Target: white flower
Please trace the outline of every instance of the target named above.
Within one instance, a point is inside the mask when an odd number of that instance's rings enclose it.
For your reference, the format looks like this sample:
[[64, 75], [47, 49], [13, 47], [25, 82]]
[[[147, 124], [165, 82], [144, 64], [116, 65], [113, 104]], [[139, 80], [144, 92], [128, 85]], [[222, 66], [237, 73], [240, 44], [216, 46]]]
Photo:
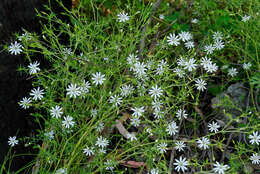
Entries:
[[124, 22], [129, 20], [130, 18], [131, 17], [127, 15], [129, 14], [127, 13], [122, 12], [117, 15], [118, 17], [119, 22]]
[[91, 112], [91, 117], [93, 117], [97, 116], [98, 111], [96, 109], [92, 109]]
[[244, 63], [243, 65], [243, 69], [246, 70], [251, 69], [249, 68], [253, 65], [249, 62], [248, 63]]
[[215, 41], [220, 40], [222, 40], [223, 37], [222, 32], [217, 31], [213, 33], [213, 38]]
[[76, 97], [81, 95], [81, 89], [79, 86], [78, 88], [76, 84], [70, 84], [66, 90], [67, 92], [67, 96], [68, 94], [70, 98], [76, 98]]
[[180, 120], [183, 118], [186, 119], [188, 114], [186, 114], [186, 110], [179, 109], [176, 113], [176, 117]]
[[60, 106], [56, 105], [56, 106], [51, 108], [50, 112], [51, 116], [57, 118], [61, 117], [62, 113], [63, 115], [62, 108]]
[[96, 126], [96, 128], [98, 132], [102, 132], [104, 128], [104, 123], [102, 122], [97, 125], [99, 126]]
[[122, 97], [126, 97], [130, 95], [130, 93], [131, 95], [134, 90], [133, 86], [129, 85], [124, 85], [120, 88], [121, 94]]
[[10, 46], [9, 47], [9, 52], [12, 54], [16, 55], [21, 53], [22, 52], [22, 48], [23, 48], [21, 44], [16, 41], [13, 43], [12, 42]]
[[193, 41], [189, 41], [185, 43], [184, 44], [187, 49], [191, 49], [194, 48], [194, 42]]
[[258, 131], [255, 132], [254, 131], [252, 135], [249, 135], [250, 142], [251, 144], [255, 144], [259, 145], [260, 141], [260, 135], [258, 135]]
[[44, 132], [46, 133], [44, 135], [50, 139], [54, 139], [54, 131], [52, 130], [48, 132]]
[[28, 41], [32, 39], [30, 35], [27, 33], [23, 33], [22, 35], [18, 37], [19, 42], [20, 41], [25, 40], [23, 41]]
[[34, 62], [29, 64], [28, 69], [29, 67], [29, 73], [30, 75], [35, 74], [39, 71], [40, 71], [40, 68], [38, 67], [40, 64], [40, 63], [36, 61]]
[[155, 63], [155, 61], [153, 60], [148, 60], [146, 64], [147, 65], [147, 69], [151, 69], [152, 67]]
[[102, 75], [101, 72], [96, 72], [96, 73], [91, 75], [93, 76], [92, 79], [94, 82], [92, 82], [96, 85], [100, 85], [98, 84], [102, 85], [103, 83], [106, 79], [105, 80], [105, 75]]
[[187, 170], [188, 162], [186, 159], [187, 158], [182, 158], [182, 156], [180, 156], [179, 160], [177, 159], [176, 158], [175, 163], [172, 164], [176, 165], [175, 170], [177, 170], [177, 172], [180, 172], [180, 169], [183, 173], [184, 172]]
[[211, 132], [215, 132], [215, 133], [219, 131], [218, 129], [220, 128], [220, 125], [216, 122], [213, 121], [211, 125], [209, 122], [208, 127], [210, 131]]
[[174, 72], [181, 78], [185, 77], [184, 76], [184, 71], [183, 70], [179, 68], [175, 68], [173, 72]]
[[131, 139], [129, 140], [132, 141], [137, 140], [136, 136], [134, 135], [136, 134], [130, 133], [127, 134], [127, 139]]
[[155, 110], [160, 110], [161, 107], [163, 103], [159, 100], [154, 100], [152, 103], [152, 108]]
[[12, 136], [14, 137], [9, 137], [8, 142], [8, 144], [12, 147], [13, 147], [18, 144], [18, 140], [16, 140], [16, 136]]
[[66, 55], [71, 55], [72, 53], [72, 52], [71, 48], [63, 48], [63, 53]]
[[164, 143], [160, 143], [157, 147], [161, 154], [166, 152], [167, 150], [167, 144], [163, 142]]
[[106, 154], [106, 150], [102, 148], [100, 150], [99, 148], [99, 153], [104, 154]]
[[186, 62], [183, 58], [184, 57], [180, 56], [177, 61], [177, 65], [181, 66], [185, 66]]
[[196, 24], [200, 21], [199, 20], [195, 18], [190, 21], [195, 24]]
[[146, 132], [151, 136], [153, 135], [152, 130], [149, 126], [145, 131]]
[[107, 160], [105, 163], [106, 167], [105, 168], [106, 170], [110, 170], [113, 171], [115, 167], [113, 166], [115, 165], [113, 161], [111, 160]]
[[165, 20], [165, 17], [162, 13], [161, 15], [160, 13], [159, 18], [163, 20], [164, 18]]
[[207, 72], [210, 73], [216, 72], [218, 69], [218, 65], [217, 67], [216, 63], [211, 63], [211, 65], [210, 63], [206, 69]]
[[216, 50], [220, 50], [224, 48], [224, 46], [225, 46], [223, 41], [219, 40], [217, 40], [213, 43], [215, 44], [213, 45]]
[[41, 90], [39, 86], [36, 90], [36, 88], [32, 89], [30, 95], [34, 98], [32, 99], [36, 101], [37, 100], [41, 100], [43, 97], [44, 92], [43, 92], [42, 88]]
[[127, 63], [131, 66], [130, 69], [130, 70], [134, 70], [132, 68], [132, 65], [133, 67], [135, 63], [139, 60], [137, 56], [138, 55], [130, 54], [127, 58]]
[[258, 153], [256, 153], [252, 154], [252, 156], [250, 158], [250, 159], [252, 162], [252, 164], [260, 164], [260, 155], [259, 157]]
[[198, 146], [200, 149], [204, 149], [204, 150], [208, 148], [210, 143], [209, 139], [205, 137], [202, 137], [202, 139], [197, 140]]
[[113, 95], [115, 96], [111, 96], [109, 100], [110, 103], [114, 105], [112, 106], [118, 107], [122, 102], [122, 98], [117, 95]]
[[24, 109], [26, 109], [30, 107], [31, 103], [32, 102], [30, 98], [24, 97], [19, 103], [20, 106]]
[[74, 122], [72, 117], [70, 116], [64, 117], [64, 120], [62, 122], [62, 126], [63, 126], [69, 129], [69, 128], [74, 126], [75, 122]]
[[67, 170], [68, 169], [64, 168], [65, 169], [61, 168], [59, 169], [54, 173], [57, 174], [67, 174]]
[[190, 72], [196, 69], [197, 64], [195, 62], [197, 61], [193, 58], [192, 58], [187, 61], [185, 61], [185, 64], [184, 69], [186, 69]]
[[142, 63], [138, 62], [137, 61], [134, 65], [133, 69], [134, 73], [138, 76], [137, 77], [141, 78], [145, 76], [146, 74], [146, 69], [147, 71], [146, 67], [146, 63], [145, 65], [142, 61]]
[[215, 48], [211, 43], [210, 45], [206, 45], [204, 48], [204, 51], [206, 51], [206, 54], [212, 54], [215, 49]]
[[106, 145], [107, 147], [109, 143], [107, 139], [102, 137], [101, 135], [100, 137], [98, 137], [96, 144], [97, 146], [102, 148], [102, 149], [106, 147]]
[[218, 162], [217, 161], [214, 165], [213, 171], [219, 174], [224, 174], [226, 170], [228, 170], [230, 167], [227, 165], [221, 164]]
[[184, 42], [188, 41], [192, 39], [192, 35], [188, 32], [182, 31], [182, 32], [178, 34], [179, 38]]
[[208, 84], [202, 79], [196, 79], [195, 82], [196, 82], [195, 86], [197, 87], [197, 90], [201, 91], [205, 91], [203, 90], [206, 89], [206, 87], [204, 87]]
[[180, 40], [179, 36], [174, 34], [175, 33], [172, 34], [171, 32], [169, 36], [167, 36], [167, 41], [169, 45], [173, 45], [178, 46], [180, 44], [179, 40]]
[[159, 97], [161, 96], [163, 91], [159, 86], [159, 89], [157, 85], [156, 85], [152, 87], [153, 88], [149, 90], [149, 93], [151, 96], [152, 97], [156, 100], [157, 98], [161, 98]]
[[94, 148], [93, 147], [89, 148], [87, 145], [87, 147], [83, 149], [83, 153], [87, 156], [95, 155], [94, 154]]
[[165, 70], [165, 68], [161, 66], [158, 66], [156, 70], [156, 74], [160, 75], [164, 75], [163, 74]]
[[155, 110], [153, 114], [155, 115], [153, 116], [157, 119], [161, 119], [164, 115], [164, 112], [160, 110]]
[[209, 58], [206, 56], [202, 58], [203, 59], [199, 61], [201, 62], [200, 65], [203, 66], [204, 69], [207, 69], [210, 64], [212, 64], [211, 58]]
[[177, 132], [178, 134], [178, 128], [180, 127], [177, 126], [175, 121], [171, 121], [173, 122], [169, 123], [166, 130], [169, 135], [171, 136], [176, 134]]
[[136, 108], [131, 108], [132, 111], [134, 111], [133, 116], [139, 117], [142, 116], [145, 110], [144, 111], [144, 107], [134, 107]]
[[91, 88], [89, 81], [87, 81], [83, 80], [83, 81], [80, 88], [81, 92], [81, 94], [87, 94], [89, 91], [90, 86]]
[[140, 121], [139, 117], [135, 117], [130, 119], [130, 124], [136, 127], [138, 127], [140, 125], [141, 119]]
[[175, 143], [175, 147], [174, 148], [179, 151], [179, 152], [184, 151], [184, 147], [186, 147], [185, 143], [182, 141], [178, 141]]
[[228, 75], [230, 75], [232, 77], [236, 76], [238, 74], [237, 69], [232, 67], [231, 69], [228, 69]]
[[252, 16], [244, 15], [242, 18], [243, 23], [244, 22], [248, 21], [251, 17]]
[[159, 174], [159, 169], [157, 167], [156, 169], [154, 168], [152, 169], [151, 170], [149, 174]]
[[80, 58], [79, 62], [84, 64], [84, 61], [89, 62], [90, 61], [87, 56], [84, 55], [82, 51], [79, 56]]
[[228, 65], [224, 65], [220, 68], [223, 70], [225, 70], [230, 66]]

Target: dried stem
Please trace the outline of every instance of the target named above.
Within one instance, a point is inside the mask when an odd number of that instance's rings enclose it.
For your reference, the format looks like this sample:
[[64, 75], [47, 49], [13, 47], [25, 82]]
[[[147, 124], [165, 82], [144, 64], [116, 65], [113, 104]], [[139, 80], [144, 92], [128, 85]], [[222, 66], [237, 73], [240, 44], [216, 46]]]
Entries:
[[232, 132], [229, 136], [228, 140], [227, 141], [226, 146], [222, 154], [222, 156], [220, 162], [223, 162], [225, 157], [225, 155], [227, 148], [229, 145], [233, 136], [233, 134]]

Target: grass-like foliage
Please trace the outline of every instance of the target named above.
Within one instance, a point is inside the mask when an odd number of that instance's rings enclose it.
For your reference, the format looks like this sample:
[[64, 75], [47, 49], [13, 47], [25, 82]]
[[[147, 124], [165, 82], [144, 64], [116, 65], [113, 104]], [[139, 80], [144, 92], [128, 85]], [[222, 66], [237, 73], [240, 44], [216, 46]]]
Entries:
[[[38, 12], [38, 16], [43, 22], [41, 35], [27, 32], [17, 36], [20, 41], [13, 44], [6, 48], [12, 54], [24, 54], [28, 62], [28, 67], [20, 67], [19, 71], [26, 73], [33, 79], [33, 89], [18, 103], [25, 109], [34, 108], [35, 112], [31, 115], [42, 127], [37, 136], [29, 138], [30, 144], [40, 150], [34, 162], [23, 169], [31, 168], [36, 173], [44, 174], [51, 173], [147, 173], [151, 174], [179, 172], [198, 173], [249, 173], [260, 172], [260, 157], [259, 146], [260, 142], [259, 97], [259, 46], [260, 36], [259, 0], [222, 0], [218, 1], [210, 0], [145, 1], [139, 0], [128, 1], [82, 0], [72, 11], [65, 8], [63, 15], [68, 17], [71, 23], [66, 23], [57, 17], [47, 5], [45, 12]], [[43, 56], [48, 65], [45, 69], [38, 58], [39, 54]], [[12, 147], [17, 144], [16, 137], [8, 141]]]

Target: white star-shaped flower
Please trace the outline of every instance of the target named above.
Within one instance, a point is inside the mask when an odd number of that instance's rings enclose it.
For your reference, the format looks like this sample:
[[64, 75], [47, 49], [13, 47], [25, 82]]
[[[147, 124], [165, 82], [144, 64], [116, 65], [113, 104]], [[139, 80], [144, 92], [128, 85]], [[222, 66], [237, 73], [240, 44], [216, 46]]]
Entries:
[[50, 113], [51, 116], [56, 118], [60, 118], [62, 114], [63, 114], [62, 109], [60, 106], [56, 105], [56, 106], [51, 108]]
[[9, 52], [12, 54], [17, 55], [21, 53], [22, 52], [22, 48], [23, 48], [21, 44], [16, 41], [13, 43], [12, 42], [10, 46], [9, 47]]
[[175, 170], [177, 170], [177, 172], [181, 172], [179, 171], [185, 172], [188, 168], [187, 169], [188, 164], [188, 160], [187, 162], [186, 158], [182, 158], [182, 156], [180, 156], [180, 158], [175, 160], [175, 163], [172, 164], [176, 165]]
[[72, 117], [70, 116], [64, 117], [64, 120], [62, 122], [62, 126], [63, 126], [69, 129], [69, 128], [74, 126], [75, 122], [74, 122]]
[[128, 16], [128, 13], [122, 12], [117, 15], [118, 17], [119, 22], [125, 22], [129, 20], [130, 18], [130, 16]]
[[215, 132], [215, 133], [219, 131], [218, 129], [220, 128], [220, 125], [216, 122], [213, 121], [211, 124], [209, 122], [208, 127], [210, 131], [211, 132]]
[[224, 174], [226, 170], [228, 170], [230, 167], [227, 165], [221, 164], [218, 162], [217, 161], [214, 165], [213, 171], [219, 174]]
[[153, 88], [149, 90], [149, 93], [151, 96], [152, 97], [156, 100], [158, 97], [159, 99], [162, 94], [163, 90], [159, 87], [156, 85], [152, 87]]
[[33, 98], [33, 100], [38, 101], [36, 100], [41, 100], [43, 98], [44, 92], [43, 91], [45, 90], [40, 89], [40, 88], [39, 86], [36, 90], [36, 88], [32, 89], [30, 94]]
[[101, 72], [96, 72], [96, 73], [91, 75], [93, 76], [92, 79], [94, 82], [92, 82], [96, 85], [102, 85], [105, 80], [106, 80], [105, 75], [102, 75]]
[[66, 90], [67, 92], [67, 96], [68, 94], [70, 98], [76, 98], [76, 97], [81, 95], [81, 88], [79, 87], [75, 84], [70, 84]]
[[252, 135], [249, 135], [250, 142], [251, 144], [255, 144], [259, 145], [260, 141], [260, 135], [258, 135], [258, 131], [255, 132], [254, 131]]
[[17, 141], [16, 136], [12, 136], [14, 137], [9, 137], [8, 142], [8, 144], [12, 147], [13, 147], [18, 144], [18, 139]]
[[197, 79], [195, 80], [196, 84], [195, 85], [199, 91], [204, 91], [206, 88], [207, 83], [202, 79]]
[[35, 74], [39, 71], [40, 71], [39, 64], [40, 66], [40, 63], [36, 61], [32, 63], [31, 62], [28, 66], [29, 70], [29, 73], [30, 75]]
[[175, 33], [170, 33], [169, 37], [168, 35], [167, 37], [167, 41], [169, 45], [173, 45], [178, 46], [180, 43], [179, 39], [180, 40], [179, 36], [174, 34]]
[[204, 150], [208, 148], [209, 148], [209, 146], [210, 142], [208, 138], [204, 137], [202, 137], [202, 139], [197, 140], [198, 146], [200, 149], [204, 149]]

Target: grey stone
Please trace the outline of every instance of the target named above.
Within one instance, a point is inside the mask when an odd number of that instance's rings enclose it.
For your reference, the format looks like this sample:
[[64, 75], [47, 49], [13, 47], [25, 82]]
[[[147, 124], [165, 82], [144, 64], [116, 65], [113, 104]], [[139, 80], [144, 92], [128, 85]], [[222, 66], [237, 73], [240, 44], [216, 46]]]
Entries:
[[242, 82], [238, 82], [229, 86], [227, 90], [218, 95], [214, 98], [211, 101], [211, 106], [216, 112], [216, 117], [217, 119], [222, 121], [226, 124], [227, 123], [232, 119], [238, 121], [240, 121], [235, 119], [241, 115], [244, 110], [245, 112], [247, 105], [248, 107], [249, 102], [247, 98], [249, 92]]

